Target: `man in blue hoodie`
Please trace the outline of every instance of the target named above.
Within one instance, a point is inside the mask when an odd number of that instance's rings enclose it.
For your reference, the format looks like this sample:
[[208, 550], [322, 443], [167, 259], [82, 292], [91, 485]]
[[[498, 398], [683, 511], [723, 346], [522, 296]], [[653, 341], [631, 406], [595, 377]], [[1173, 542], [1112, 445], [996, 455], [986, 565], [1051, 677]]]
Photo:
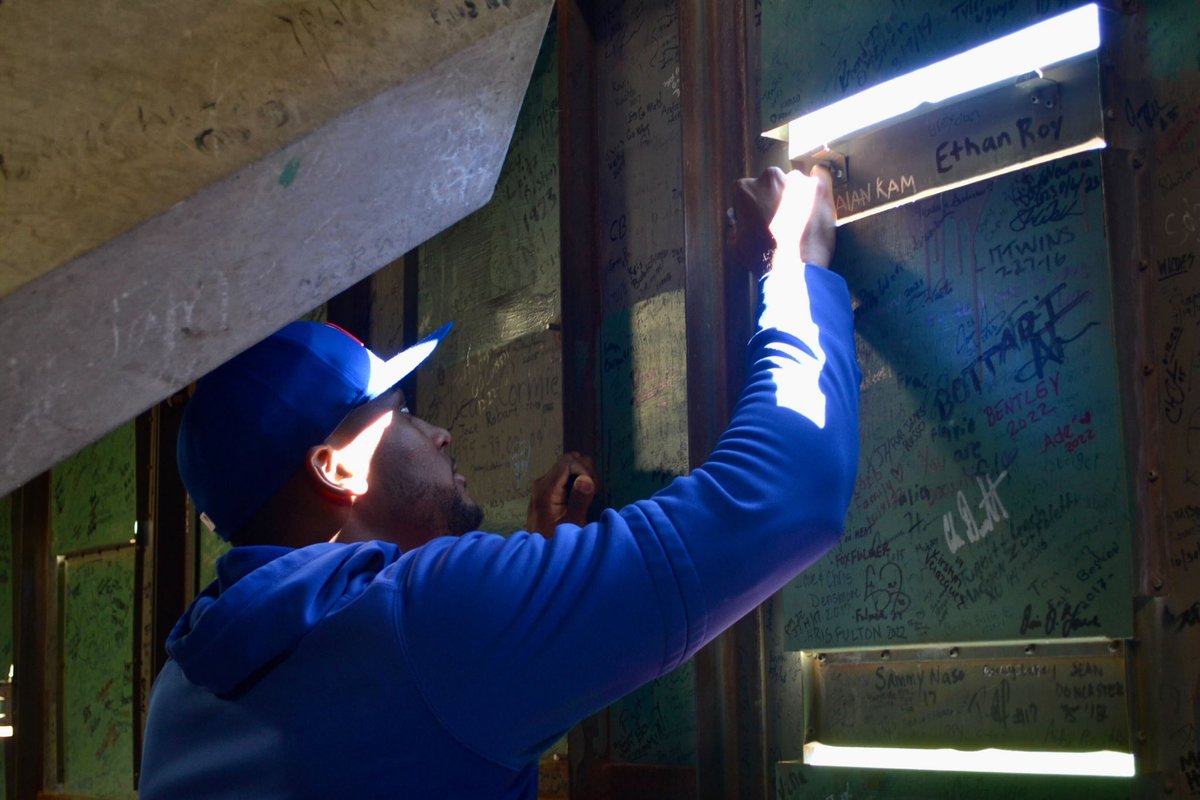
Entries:
[[[386, 363], [335, 327], [294, 323], [202, 379], [185, 415], [179, 443], [180, 472], [206, 522], [237, 545], [218, 563], [218, 579], [201, 594], [170, 635], [167, 663], [152, 690], [140, 789], [142, 798], [535, 798], [538, 755], [577, 721], [675, 667], [821, 556], [840, 536], [857, 466], [858, 372], [846, 283], [827, 270], [835, 241], [829, 178], [770, 170], [759, 179], [740, 181], [735, 196], [740, 253], [764, 274], [757, 331], [749, 344], [749, 377], [729, 427], [706, 464], [643, 502], [604, 511], [592, 525], [571, 524], [595, 487], [586, 463], [564, 459], [540, 490], [539, 516], [565, 520], [550, 538], [526, 531], [506, 537], [475, 531], [482, 518], [449, 454], [450, 433], [410, 414], [395, 384], [427, 356], [444, 330]], [[571, 474], [583, 474], [572, 502]]]

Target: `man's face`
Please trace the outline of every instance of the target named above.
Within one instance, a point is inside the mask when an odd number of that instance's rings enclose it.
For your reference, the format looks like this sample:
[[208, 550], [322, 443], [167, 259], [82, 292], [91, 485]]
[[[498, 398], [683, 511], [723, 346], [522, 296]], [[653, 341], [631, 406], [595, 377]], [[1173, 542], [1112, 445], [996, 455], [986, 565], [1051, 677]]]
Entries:
[[384, 431], [370, 463], [367, 492], [356, 500], [354, 515], [379, 538], [394, 541], [406, 547], [413, 547], [438, 536], [462, 534], [479, 528], [484, 514], [467, 492], [465, 477], [456, 471], [454, 459], [449, 454], [450, 432], [409, 414], [403, 392], [395, 390], [359, 409], [346, 421], [354, 427], [363, 427], [389, 411], [393, 412], [391, 422]]

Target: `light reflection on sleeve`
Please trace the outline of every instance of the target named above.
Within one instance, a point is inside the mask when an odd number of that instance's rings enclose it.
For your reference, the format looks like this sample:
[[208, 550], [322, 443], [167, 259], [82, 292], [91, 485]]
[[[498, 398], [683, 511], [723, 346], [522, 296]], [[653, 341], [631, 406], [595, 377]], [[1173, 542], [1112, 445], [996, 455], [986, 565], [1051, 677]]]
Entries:
[[775, 271], [768, 276], [771, 286], [770, 293], [764, 293], [764, 304], [760, 319], [760, 329], [779, 328], [793, 333], [792, 341], [775, 341], [767, 345], [765, 349], [796, 364], [786, 369], [775, 367], [769, 371], [777, 387], [776, 400], [778, 405], [795, 411], [814, 423], [819, 428], [824, 429], [826, 421], [826, 398], [819, 385], [822, 370], [826, 362], [826, 355], [820, 344], [820, 330], [812, 316], [810, 299], [805, 276], [806, 270], [815, 268], [804, 265], [799, 267]]

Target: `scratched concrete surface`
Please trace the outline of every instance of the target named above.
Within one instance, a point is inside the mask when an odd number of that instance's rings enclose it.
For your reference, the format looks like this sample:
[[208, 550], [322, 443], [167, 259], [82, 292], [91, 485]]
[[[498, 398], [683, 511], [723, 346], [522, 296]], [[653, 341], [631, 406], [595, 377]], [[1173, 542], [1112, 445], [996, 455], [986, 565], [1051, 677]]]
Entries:
[[[449, 40], [462, 49], [439, 51], [442, 59], [352, 107], [313, 110], [323, 124], [276, 149], [278, 142], [233, 172], [129, 230], [20, 287], [0, 299], [0, 385], [0, 425], [6, 444], [0, 459], [0, 492], [11, 489], [199, 376], [292, 319], [394, 259], [484, 203], [493, 191], [550, 9], [545, 0], [533, 4], [501, 2], [505, 24], [475, 41], [459, 34]], [[5, 177], [5, 239], [22, 217], [12, 209], [25, 200]], [[5, 170], [16, 170], [10, 144], [5, 143]], [[393, 54], [385, 41], [368, 42]], [[373, 61], [353, 67], [370, 72]], [[5, 3], [0, 18], [13, 13]]]

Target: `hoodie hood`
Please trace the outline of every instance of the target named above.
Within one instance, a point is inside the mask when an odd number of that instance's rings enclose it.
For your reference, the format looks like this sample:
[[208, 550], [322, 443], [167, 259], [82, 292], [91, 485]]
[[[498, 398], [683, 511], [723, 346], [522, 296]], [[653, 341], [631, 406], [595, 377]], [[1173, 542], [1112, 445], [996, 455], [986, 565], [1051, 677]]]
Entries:
[[220, 695], [229, 695], [273, 663], [286, 656], [316, 624], [362, 594], [381, 570], [400, 556], [399, 547], [381, 541], [354, 544], [326, 543], [298, 549], [269, 546], [236, 547], [217, 562], [217, 579], [200, 594], [169, 635], [166, 648], [189, 681]]

